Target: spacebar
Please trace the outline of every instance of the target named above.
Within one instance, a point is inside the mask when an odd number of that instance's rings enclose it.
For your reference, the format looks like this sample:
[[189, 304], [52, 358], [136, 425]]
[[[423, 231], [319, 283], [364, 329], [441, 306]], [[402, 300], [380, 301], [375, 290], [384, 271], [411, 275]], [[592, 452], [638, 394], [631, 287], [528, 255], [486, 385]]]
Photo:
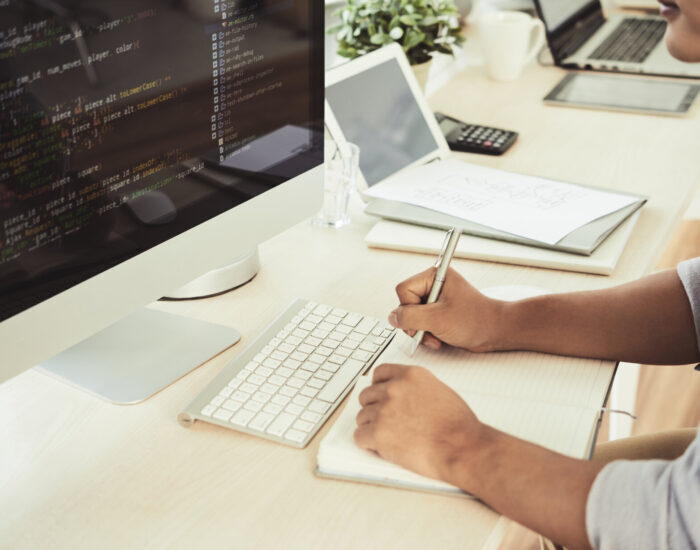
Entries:
[[366, 366], [365, 362], [350, 358], [341, 366], [341, 368], [316, 396], [318, 399], [332, 403], [334, 403], [343, 391], [359, 372]]

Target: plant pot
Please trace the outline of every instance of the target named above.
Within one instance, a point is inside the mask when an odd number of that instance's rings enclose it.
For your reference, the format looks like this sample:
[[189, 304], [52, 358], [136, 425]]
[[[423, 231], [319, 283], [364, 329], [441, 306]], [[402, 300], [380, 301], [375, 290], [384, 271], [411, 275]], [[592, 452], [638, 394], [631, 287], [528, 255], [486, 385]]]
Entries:
[[425, 92], [426, 84], [429, 76], [430, 68], [432, 64], [432, 59], [428, 61], [420, 64], [415, 65], [411, 65], [411, 67], [422, 91]]

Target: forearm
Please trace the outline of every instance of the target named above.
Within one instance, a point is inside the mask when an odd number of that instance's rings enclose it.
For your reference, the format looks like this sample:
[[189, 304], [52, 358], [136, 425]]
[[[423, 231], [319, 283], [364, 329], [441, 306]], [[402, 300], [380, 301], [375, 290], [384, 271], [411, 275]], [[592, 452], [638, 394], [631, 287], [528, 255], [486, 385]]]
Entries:
[[614, 288], [585, 292], [546, 295], [504, 305], [498, 339], [494, 344], [495, 349], [523, 349], [569, 355], [658, 364], [682, 364], [699, 360], [693, 317], [687, 297], [676, 271], [669, 270]]
[[590, 548], [586, 530], [585, 513], [588, 494], [595, 477], [604, 464], [572, 459], [485, 426], [478, 450], [451, 457], [445, 464], [444, 479], [478, 497], [498, 512], [570, 549]]

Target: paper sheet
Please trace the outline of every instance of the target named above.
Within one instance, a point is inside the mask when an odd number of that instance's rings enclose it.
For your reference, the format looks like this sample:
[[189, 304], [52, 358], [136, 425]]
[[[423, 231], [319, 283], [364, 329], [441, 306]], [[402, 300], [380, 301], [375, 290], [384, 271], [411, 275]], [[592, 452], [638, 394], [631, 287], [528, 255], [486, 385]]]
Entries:
[[370, 188], [365, 194], [372, 197], [413, 204], [458, 217], [503, 231], [552, 245], [576, 229], [596, 219], [625, 207], [638, 200], [633, 197], [561, 182], [486, 168], [459, 161], [449, 159], [444, 161], [432, 163], [408, 171]]

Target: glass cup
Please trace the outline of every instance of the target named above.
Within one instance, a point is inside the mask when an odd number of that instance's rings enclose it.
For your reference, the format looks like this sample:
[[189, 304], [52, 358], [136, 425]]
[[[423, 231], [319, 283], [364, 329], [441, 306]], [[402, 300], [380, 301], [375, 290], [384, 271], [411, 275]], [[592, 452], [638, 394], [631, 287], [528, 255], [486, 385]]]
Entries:
[[349, 142], [337, 143], [331, 139], [326, 138], [324, 150], [324, 195], [322, 208], [311, 220], [312, 224], [319, 227], [331, 227], [338, 228], [350, 223], [349, 200], [352, 190], [356, 188], [359, 165], [359, 146]]

